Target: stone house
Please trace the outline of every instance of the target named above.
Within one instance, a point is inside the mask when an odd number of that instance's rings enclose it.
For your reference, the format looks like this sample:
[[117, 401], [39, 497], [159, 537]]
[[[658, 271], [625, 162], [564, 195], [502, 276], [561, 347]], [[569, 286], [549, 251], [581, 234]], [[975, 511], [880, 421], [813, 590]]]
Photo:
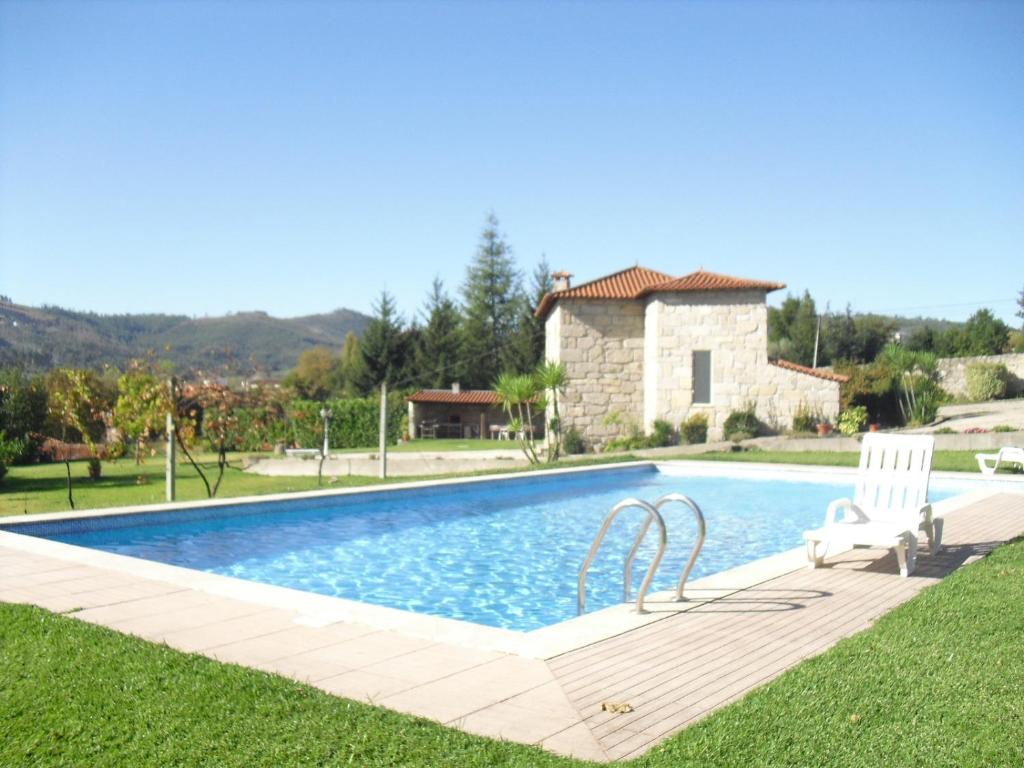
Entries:
[[803, 408], [833, 422], [838, 417], [842, 376], [768, 357], [766, 294], [786, 287], [779, 283], [733, 277], [700, 270], [680, 278], [637, 266], [573, 287], [568, 272], [554, 273], [555, 288], [542, 299], [535, 314], [546, 322], [546, 359], [565, 364], [568, 384], [560, 406], [564, 428], [575, 427], [588, 443], [601, 443], [620, 435], [633, 424], [649, 432], [657, 418], [676, 426], [694, 414], [703, 413], [708, 419], [710, 440], [723, 438], [723, 425], [729, 414], [753, 402], [760, 420], [776, 430], [789, 428], [797, 411]]

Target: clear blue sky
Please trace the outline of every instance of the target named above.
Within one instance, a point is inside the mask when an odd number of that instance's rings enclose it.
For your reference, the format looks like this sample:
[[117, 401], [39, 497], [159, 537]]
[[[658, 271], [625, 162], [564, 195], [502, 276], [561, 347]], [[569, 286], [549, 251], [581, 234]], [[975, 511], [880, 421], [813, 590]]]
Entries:
[[394, 293], [405, 316], [419, 309], [435, 274], [456, 292], [488, 211], [496, 212], [525, 272], [543, 254], [582, 281], [638, 263], [678, 275], [699, 268], [784, 282], [838, 308], [964, 318], [983, 303], [1017, 327], [1015, 299], [1024, 284], [1024, 3], [587, 3], [15, 2], [0, 0], [0, 292], [26, 304], [48, 303], [104, 312], [164, 311], [198, 315], [256, 309], [287, 317], [346, 306], [367, 312], [382, 288]]

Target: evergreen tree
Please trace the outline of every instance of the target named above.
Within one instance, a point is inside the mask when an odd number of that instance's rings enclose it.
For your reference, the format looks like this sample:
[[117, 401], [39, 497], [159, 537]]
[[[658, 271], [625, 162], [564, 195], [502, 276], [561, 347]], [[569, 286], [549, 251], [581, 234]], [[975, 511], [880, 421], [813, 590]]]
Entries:
[[363, 364], [359, 382], [359, 389], [362, 394], [368, 394], [373, 391], [383, 382], [394, 384], [398, 379], [404, 363], [405, 353], [401, 319], [398, 315], [393, 298], [384, 290], [374, 307], [375, 317], [367, 326], [359, 346]]
[[338, 376], [337, 389], [343, 396], [350, 397], [355, 395], [359, 392], [365, 373], [365, 369], [360, 349], [359, 338], [353, 331], [349, 331], [345, 336], [338, 366]]
[[462, 337], [460, 330], [461, 318], [457, 307], [444, 290], [442, 281], [435, 276], [424, 312], [425, 322], [416, 350], [415, 365], [418, 375], [416, 384], [428, 388], [445, 388], [455, 381], [462, 382], [465, 370], [462, 360]]
[[476, 254], [467, 271], [466, 280], [462, 288], [464, 307], [463, 338], [464, 359], [468, 364], [465, 385], [475, 388], [489, 388], [499, 373], [515, 364], [508, 342], [515, 331], [522, 312], [522, 295], [521, 276], [515, 267], [510, 248], [498, 230], [499, 222], [491, 213], [487, 219]]
[[546, 293], [554, 289], [547, 258], [543, 255], [532, 275], [530, 296], [521, 301], [518, 326], [509, 343], [509, 369], [520, 372], [533, 370], [544, 361], [545, 343], [545, 323], [534, 315], [535, 311]]
[[815, 302], [806, 290], [802, 298], [798, 298], [788, 295], [780, 308], [769, 308], [768, 320], [770, 348], [772, 352], [792, 362], [808, 366], [812, 365], [817, 327], [817, 315]]

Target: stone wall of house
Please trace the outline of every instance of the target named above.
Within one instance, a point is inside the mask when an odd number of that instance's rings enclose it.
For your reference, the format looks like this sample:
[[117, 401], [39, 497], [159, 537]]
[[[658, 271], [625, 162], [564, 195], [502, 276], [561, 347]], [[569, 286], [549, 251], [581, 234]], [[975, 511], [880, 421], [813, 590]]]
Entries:
[[[655, 294], [648, 300], [645, 312], [645, 350], [647, 354], [644, 387], [644, 422], [648, 430], [655, 419], [664, 419], [674, 426], [695, 413], [707, 414], [710, 438], [715, 439], [721, 435], [723, 423], [731, 411], [739, 409], [757, 395], [757, 385], [768, 365], [767, 348], [767, 310], [764, 291], [732, 291], [727, 292], [672, 294]], [[693, 352], [707, 349], [711, 354], [711, 403], [693, 404]]]
[[[564, 363], [567, 375], [567, 385], [560, 401], [560, 412], [564, 429], [576, 428], [588, 444], [599, 444], [628, 431], [630, 423], [642, 428], [643, 418], [644, 323], [644, 305], [637, 301], [587, 300], [562, 299], [552, 311], [546, 322], [546, 353], [549, 360]], [[613, 413], [618, 414], [621, 425], [605, 424], [606, 419]]]
[[966, 375], [967, 367], [973, 363], [995, 363], [1005, 365], [1010, 373], [1010, 378], [1007, 391], [1007, 396], [1014, 397], [1024, 392], [1024, 354], [1012, 354], [938, 359], [937, 367], [940, 384], [946, 391], [955, 396], [967, 396], [967, 388]]

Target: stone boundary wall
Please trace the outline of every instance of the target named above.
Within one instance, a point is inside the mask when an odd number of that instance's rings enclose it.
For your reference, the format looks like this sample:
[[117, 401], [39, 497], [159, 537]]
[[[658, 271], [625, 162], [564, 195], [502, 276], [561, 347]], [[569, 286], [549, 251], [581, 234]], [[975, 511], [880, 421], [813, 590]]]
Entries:
[[995, 363], [1005, 365], [1011, 374], [1007, 390], [1007, 396], [1013, 397], [1024, 393], [1024, 353], [968, 357], [946, 358], [939, 359], [937, 367], [940, 385], [948, 392], [955, 396], [967, 396], [966, 369], [973, 363]]
[[752, 389], [756, 396], [756, 413], [764, 423], [776, 430], [783, 431], [792, 427], [794, 414], [803, 407], [835, 424], [839, 413], [841, 384], [837, 381], [830, 380], [769, 364], [760, 374], [759, 381]]

